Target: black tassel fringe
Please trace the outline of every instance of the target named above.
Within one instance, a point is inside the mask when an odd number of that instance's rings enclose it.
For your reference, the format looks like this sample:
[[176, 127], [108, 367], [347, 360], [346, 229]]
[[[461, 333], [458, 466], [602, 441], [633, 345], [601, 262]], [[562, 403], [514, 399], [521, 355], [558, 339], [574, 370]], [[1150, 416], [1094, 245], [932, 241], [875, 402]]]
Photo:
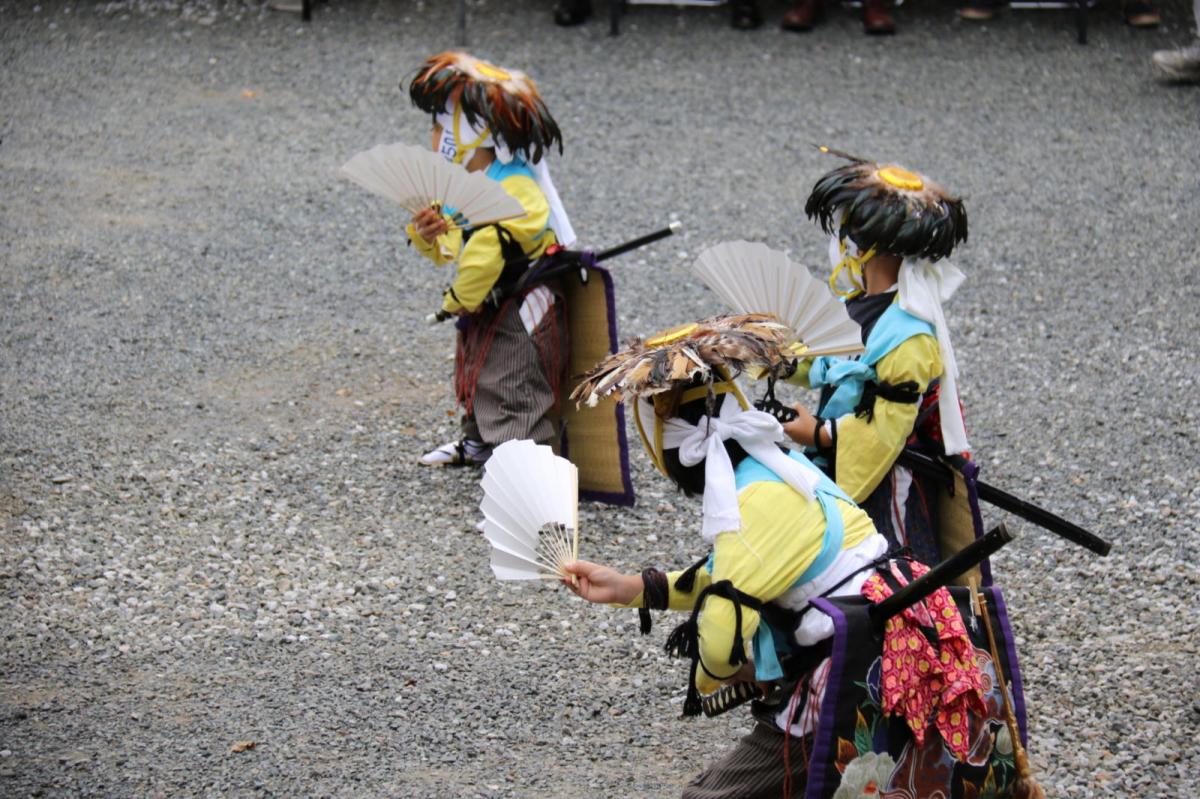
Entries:
[[702, 706], [701, 697], [696, 686], [696, 675], [698, 664], [698, 659], [692, 661], [690, 670], [688, 688], [683, 706], [682, 713], [683, 717], [693, 717], [702, 714]]
[[698, 658], [698, 636], [696, 620], [694, 616], [681, 623], [670, 633], [664, 646], [664, 650], [669, 656], [679, 658]]

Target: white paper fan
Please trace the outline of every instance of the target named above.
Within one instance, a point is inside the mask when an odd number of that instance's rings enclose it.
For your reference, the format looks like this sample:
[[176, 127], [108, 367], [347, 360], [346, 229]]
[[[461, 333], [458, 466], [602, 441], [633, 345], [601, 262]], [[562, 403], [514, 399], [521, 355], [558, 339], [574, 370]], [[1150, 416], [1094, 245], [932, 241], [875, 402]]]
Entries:
[[376, 146], [355, 155], [340, 168], [341, 174], [371, 192], [397, 203], [411, 214], [432, 206], [452, 210], [461, 221], [456, 227], [470, 226], [475, 227], [526, 215], [523, 206], [502, 188], [499, 182], [486, 177], [482, 172], [470, 172], [431, 150], [401, 143]]
[[704, 281], [738, 313], [773, 313], [790, 327], [804, 346], [802, 354], [806, 356], [855, 354], [863, 351], [860, 327], [850, 317], [845, 307], [824, 284], [815, 278], [803, 267], [792, 262], [785, 253], [770, 248], [763, 244], [738, 240], [717, 244], [701, 253], [693, 267]]
[[495, 575], [499, 580], [571, 579], [572, 575], [564, 571], [563, 565], [578, 558], [578, 476], [576, 466], [566, 459], [555, 455], [549, 446], [537, 445], [527, 439], [506, 442], [495, 449], [486, 464], [482, 485], [484, 496], [480, 506], [485, 518], [480, 526], [493, 548], [490, 564]]

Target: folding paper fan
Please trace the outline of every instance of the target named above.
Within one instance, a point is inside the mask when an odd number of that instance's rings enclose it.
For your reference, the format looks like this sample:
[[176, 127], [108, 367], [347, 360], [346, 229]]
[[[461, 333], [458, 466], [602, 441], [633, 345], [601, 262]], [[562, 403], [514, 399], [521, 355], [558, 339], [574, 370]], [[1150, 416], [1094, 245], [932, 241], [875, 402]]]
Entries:
[[377, 146], [355, 155], [340, 168], [341, 174], [371, 192], [394, 202], [412, 214], [429, 207], [449, 209], [453, 211], [459, 227], [469, 226], [476, 227], [525, 215], [524, 207], [502, 188], [500, 183], [487, 177], [481, 172], [469, 172], [461, 166], [450, 162], [434, 151], [400, 143]]
[[792, 347], [804, 356], [856, 354], [863, 351], [860, 327], [850, 317], [845, 307], [828, 288], [801, 266], [792, 262], [786, 254], [759, 243], [734, 241], [717, 244], [701, 253], [693, 267], [705, 283], [739, 313], [772, 313], [791, 328], [802, 347]]
[[485, 518], [480, 526], [493, 548], [490, 563], [495, 576], [501, 580], [559, 580], [573, 578], [562, 567], [578, 557], [578, 478], [576, 466], [566, 459], [555, 455], [549, 446], [537, 445], [527, 439], [506, 442], [495, 449], [486, 464], [482, 485], [484, 496], [480, 506]]

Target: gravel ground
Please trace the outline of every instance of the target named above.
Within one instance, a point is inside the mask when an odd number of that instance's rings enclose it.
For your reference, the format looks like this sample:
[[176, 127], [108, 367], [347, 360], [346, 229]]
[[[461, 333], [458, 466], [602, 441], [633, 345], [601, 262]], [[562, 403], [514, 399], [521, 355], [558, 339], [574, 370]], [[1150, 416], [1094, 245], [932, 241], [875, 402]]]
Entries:
[[[0, 619], [0, 794], [16, 796], [322, 795], [420, 797], [669, 796], [749, 725], [747, 715], [680, 722], [685, 667], [661, 655], [663, 627], [640, 639], [633, 612], [590, 607], [553, 588], [499, 585], [486, 569], [487, 545], [476, 532], [477, 474], [421, 471], [414, 456], [453, 435], [449, 329], [423, 326], [446, 278], [405, 249], [396, 212], [333, 174], [350, 153], [385, 140], [425, 141], [427, 124], [395, 87], [425, 54], [455, 44], [446, 3], [323, 3], [312, 25], [254, 4], [139, 2], [0, 4], [0, 343]], [[812, 179], [833, 164], [808, 148], [814, 140], [923, 168], [969, 198], [973, 235], [956, 260], [971, 277], [950, 306], [974, 447], [988, 477], [1114, 540], [1114, 554], [1098, 560], [1031, 527], [995, 560], [1021, 644], [1034, 764], [1052, 797], [1179, 797], [1200, 789], [1197, 578], [1200, 502], [1195, 366], [1185, 346], [1196, 340], [1200, 91], [1155, 83], [1148, 53], [1184, 41], [1190, 8], [1171, 0], [1162, 31], [1129, 31], [1108, 3], [1093, 14], [1092, 44], [1078, 47], [1065, 13], [1010, 13], [983, 27], [955, 23], [949, 6], [904, 5], [894, 39], [865, 39], [852, 13], [835, 9], [819, 32], [798, 38], [769, 26], [747, 35], [729, 31], [724, 11], [636, 9], [615, 41], [600, 21], [571, 32], [553, 29], [545, 2], [472, 2], [472, 48], [536, 75], [568, 139], [554, 176], [586, 244], [601, 247], [679, 217], [687, 232], [615, 264], [623, 333], [644, 333], [719, 310], [713, 297], [687, 279], [687, 264], [703, 246], [728, 238], [762, 239], [823, 270], [824, 241], [800, 210]], [[674, 493], [636, 456], [637, 509], [584, 508], [584, 554], [628, 568], [689, 563], [699, 550], [696, 505]]]

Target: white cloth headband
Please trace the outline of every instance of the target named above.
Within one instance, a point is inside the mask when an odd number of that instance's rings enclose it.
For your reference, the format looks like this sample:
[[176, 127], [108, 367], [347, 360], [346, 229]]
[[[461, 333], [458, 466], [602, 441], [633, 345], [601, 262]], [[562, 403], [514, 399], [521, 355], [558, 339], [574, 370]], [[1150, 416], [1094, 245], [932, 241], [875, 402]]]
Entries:
[[723, 442], [731, 437], [751, 456], [768, 468], [806, 498], [813, 499], [820, 475], [816, 470], [788, 457], [776, 444], [788, 440], [779, 422], [770, 414], [753, 410], [743, 410], [731, 396], [723, 402], [718, 418], [702, 417], [695, 426], [680, 418], [670, 418], [663, 423], [663, 449], [678, 448], [681, 465], [693, 466], [704, 460], [705, 466], [702, 537], [711, 543], [719, 533], [741, 530], [741, 519], [738, 505], [735, 472]]
[[[437, 115], [436, 120], [443, 128], [439, 150], [447, 159], [465, 164], [470, 158], [470, 150], [463, 150], [468, 145], [473, 145], [470, 149], [481, 147], [495, 148], [497, 160], [506, 164], [513, 160], [514, 154], [503, 144], [496, 141], [486, 126], [474, 127], [459, 106], [450, 100], [446, 111]], [[528, 164], [547, 201], [550, 211], [550, 226], [554, 231], [558, 242], [566, 248], [575, 244], [576, 236], [556, 188], [551, 178], [547, 162], [549, 153], [544, 153], [540, 162]], [[459, 130], [462, 140], [456, 140], [454, 133], [454, 120], [457, 115], [459, 119]], [[457, 158], [461, 151], [463, 157]], [[484, 120], [476, 120], [482, 124]]]

